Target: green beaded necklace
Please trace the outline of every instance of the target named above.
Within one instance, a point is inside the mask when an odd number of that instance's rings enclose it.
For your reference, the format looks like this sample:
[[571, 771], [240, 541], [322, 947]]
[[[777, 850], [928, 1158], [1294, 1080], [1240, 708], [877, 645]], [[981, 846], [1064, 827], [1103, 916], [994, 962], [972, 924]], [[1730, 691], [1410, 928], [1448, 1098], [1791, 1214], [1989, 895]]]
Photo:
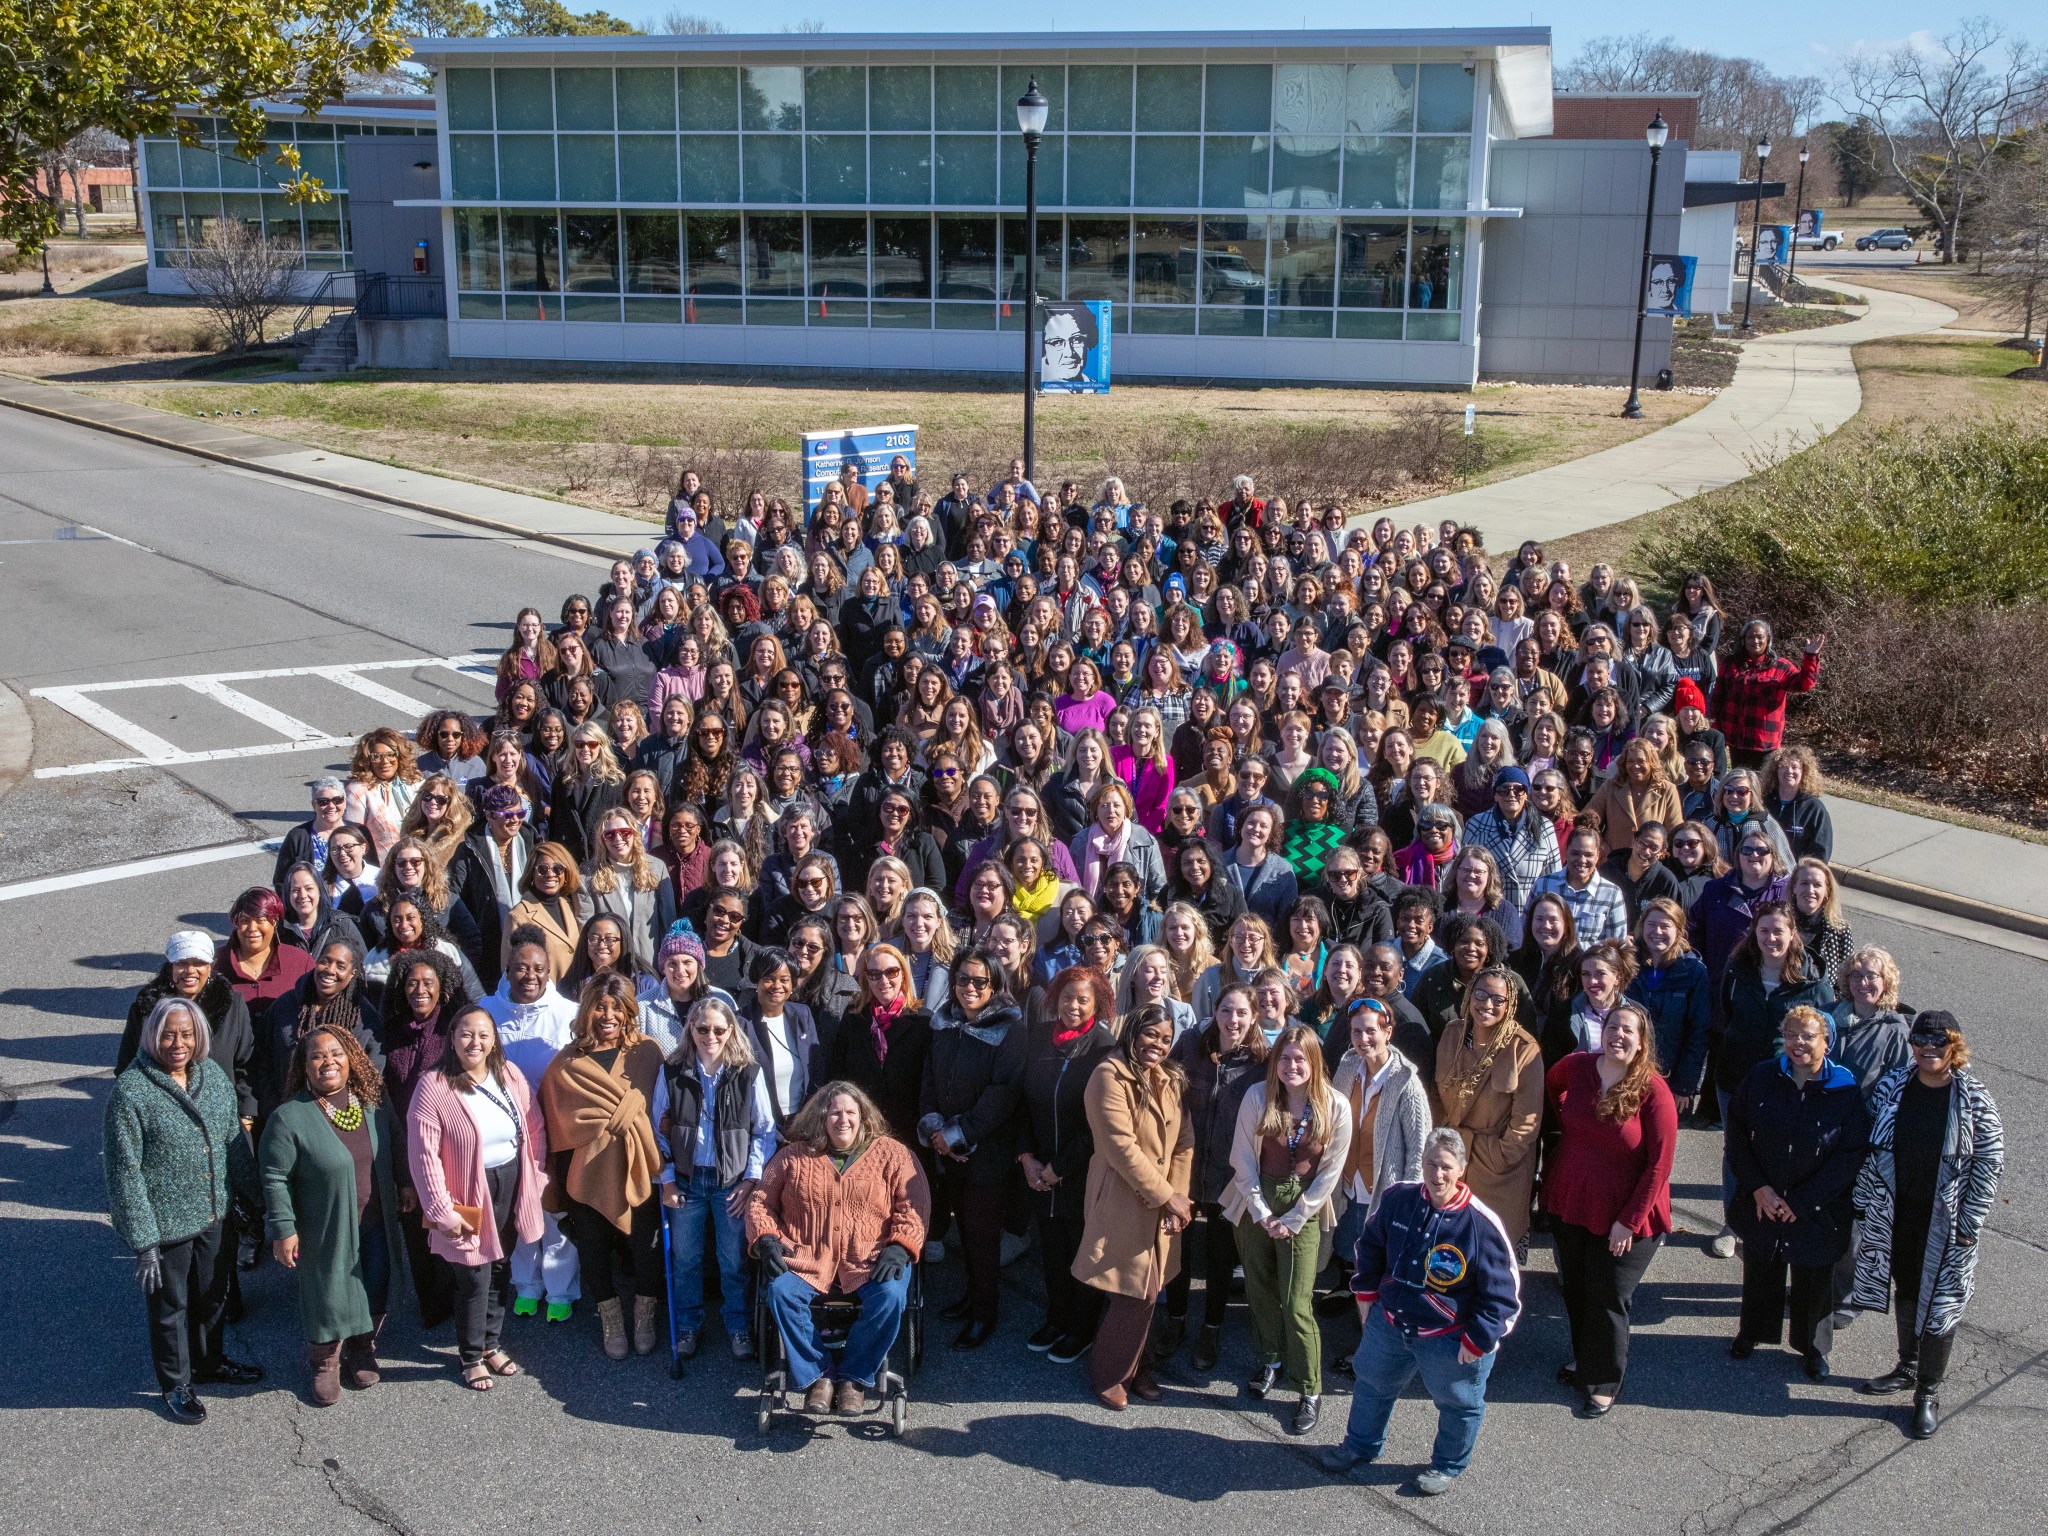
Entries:
[[364, 1122], [363, 1107], [351, 1090], [345, 1107], [336, 1111], [323, 1096], [318, 1099], [335, 1130], [345, 1133], [351, 1133], [361, 1128]]

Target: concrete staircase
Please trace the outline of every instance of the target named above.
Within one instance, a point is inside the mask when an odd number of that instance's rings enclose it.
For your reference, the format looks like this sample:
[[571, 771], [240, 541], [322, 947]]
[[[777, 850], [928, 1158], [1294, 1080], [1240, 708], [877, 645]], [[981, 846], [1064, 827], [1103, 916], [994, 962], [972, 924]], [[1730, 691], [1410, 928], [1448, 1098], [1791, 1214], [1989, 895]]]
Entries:
[[299, 372], [304, 373], [337, 373], [351, 370], [357, 362], [357, 341], [354, 312], [341, 312], [330, 316], [314, 334], [311, 344], [300, 363]]

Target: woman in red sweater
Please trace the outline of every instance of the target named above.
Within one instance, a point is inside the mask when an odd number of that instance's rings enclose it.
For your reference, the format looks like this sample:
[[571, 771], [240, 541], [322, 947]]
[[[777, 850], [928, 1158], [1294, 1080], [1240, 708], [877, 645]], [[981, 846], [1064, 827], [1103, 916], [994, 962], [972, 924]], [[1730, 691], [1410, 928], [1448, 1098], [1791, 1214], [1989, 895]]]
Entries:
[[1666, 1235], [1671, 1231], [1670, 1178], [1677, 1135], [1676, 1105], [1657, 1068], [1652, 1023], [1638, 1004], [1627, 1000], [1612, 1009], [1603, 1026], [1601, 1051], [1569, 1054], [1547, 1073], [1545, 1091], [1560, 1132], [1543, 1184], [1543, 1205], [1549, 1210], [1575, 1355], [1558, 1377], [1582, 1393], [1581, 1417], [1596, 1418], [1610, 1411], [1625, 1376], [1632, 1294]]

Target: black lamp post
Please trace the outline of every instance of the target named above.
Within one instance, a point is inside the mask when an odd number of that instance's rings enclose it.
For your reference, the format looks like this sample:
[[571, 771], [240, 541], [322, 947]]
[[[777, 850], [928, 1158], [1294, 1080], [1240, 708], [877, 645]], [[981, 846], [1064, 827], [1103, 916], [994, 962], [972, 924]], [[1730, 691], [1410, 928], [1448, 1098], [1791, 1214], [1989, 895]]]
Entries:
[[1788, 258], [1788, 276], [1787, 280], [1788, 294], [1795, 276], [1800, 222], [1803, 216], [1803, 185], [1810, 154], [1809, 148], [1803, 144], [1798, 155], [1799, 168], [1795, 198], [1792, 248]]
[[1645, 130], [1645, 139], [1650, 153], [1650, 169], [1645, 219], [1641, 267], [1639, 275], [1629, 394], [1622, 413], [1625, 419], [1640, 419], [1643, 413], [1639, 393], [1640, 352], [1647, 304], [1647, 282], [1652, 256], [1654, 207], [1660, 154], [1668, 139], [1669, 129], [1659, 110]]
[[1773, 145], [1767, 135], [1756, 146], [1757, 162], [1750, 266], [1741, 330], [1751, 332], [1751, 308], [1756, 277], [1765, 166]]
[[1049, 103], [1040, 91], [1034, 76], [1015, 108], [1026, 151], [1025, 199], [1026, 203], [1026, 239], [1024, 341], [1024, 476], [1030, 481], [1035, 473], [1035, 403], [1038, 356], [1035, 334], [1035, 296], [1037, 247], [1035, 171], [1036, 158], [1049, 115]]

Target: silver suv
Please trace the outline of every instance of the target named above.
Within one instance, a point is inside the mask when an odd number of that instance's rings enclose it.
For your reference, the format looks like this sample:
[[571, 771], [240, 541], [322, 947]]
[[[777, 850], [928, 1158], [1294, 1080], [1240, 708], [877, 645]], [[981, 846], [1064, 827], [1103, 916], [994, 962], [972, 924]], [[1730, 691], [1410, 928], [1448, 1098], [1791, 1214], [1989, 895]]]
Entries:
[[1855, 240], [1855, 249], [1859, 251], [1882, 250], [1909, 250], [1915, 247], [1915, 240], [1904, 228], [1887, 228], [1873, 231]]

